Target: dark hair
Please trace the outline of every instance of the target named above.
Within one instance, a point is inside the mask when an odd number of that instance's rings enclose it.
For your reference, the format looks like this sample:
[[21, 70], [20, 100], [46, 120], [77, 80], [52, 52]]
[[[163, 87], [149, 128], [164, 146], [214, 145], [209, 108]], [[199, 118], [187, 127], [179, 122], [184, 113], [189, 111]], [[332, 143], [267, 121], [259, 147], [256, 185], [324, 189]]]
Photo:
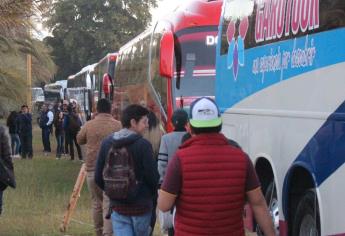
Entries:
[[220, 132], [222, 128], [222, 124], [220, 125], [215, 127], [201, 128], [197, 128], [192, 126], [192, 125], [190, 126], [191, 128], [192, 133], [198, 135], [196, 134], [211, 133], [218, 133]]
[[13, 124], [15, 124], [16, 119], [18, 115], [19, 114], [15, 111], [11, 111], [11, 112], [7, 119], [7, 126], [9, 126]]
[[181, 109], [175, 110], [172, 116], [172, 122], [175, 128], [175, 131], [185, 131], [185, 125], [187, 124], [188, 120], [188, 114], [185, 110]]
[[97, 102], [97, 112], [100, 113], [109, 113], [110, 115], [111, 109], [111, 104], [107, 99], [103, 98], [101, 99]]
[[126, 128], [130, 128], [131, 126], [131, 120], [134, 119], [137, 123], [143, 116], [147, 116], [149, 113], [149, 111], [141, 105], [133, 104], [131, 105], [130, 105], [122, 111], [121, 122], [123, 127]]
[[149, 111], [149, 114], [147, 115], [148, 117], [148, 127], [149, 125], [148, 129], [151, 130], [156, 127], [157, 127], [158, 123], [159, 123], [158, 119], [154, 113], [155, 112]]
[[26, 108], [28, 108], [28, 106], [24, 104], [24, 105], [21, 106], [21, 109]]
[[187, 132], [187, 133], [182, 136], [181, 143], [182, 145], [184, 143], [192, 137], [192, 135], [191, 134]]

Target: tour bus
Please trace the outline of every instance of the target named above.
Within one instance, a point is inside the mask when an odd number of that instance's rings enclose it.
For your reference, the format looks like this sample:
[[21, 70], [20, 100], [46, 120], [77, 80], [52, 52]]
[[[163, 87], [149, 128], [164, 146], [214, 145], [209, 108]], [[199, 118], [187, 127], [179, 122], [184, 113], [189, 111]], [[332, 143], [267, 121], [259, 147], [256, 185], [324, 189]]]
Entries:
[[97, 64], [93, 64], [85, 67], [80, 71], [74, 75], [69, 76], [67, 80], [67, 94], [66, 98], [71, 101], [71, 100], [75, 100], [79, 106], [81, 111], [85, 116], [86, 120], [90, 118], [93, 111], [92, 108], [93, 104], [92, 103], [92, 91], [94, 90], [93, 83], [93, 75], [94, 68]]
[[128, 104], [136, 103], [145, 105], [159, 117], [164, 131], [172, 131], [172, 126], [170, 120], [174, 110], [180, 107], [185, 109], [195, 97], [205, 96], [214, 97], [215, 85], [215, 54], [217, 38], [217, 31], [222, 1], [194, 0], [178, 8], [166, 18], [158, 21], [155, 25], [144, 32], [120, 48], [116, 63], [114, 85], [114, 106], [118, 112], [125, 108]]
[[79, 72], [74, 75], [69, 76], [67, 86], [69, 91], [68, 96], [69, 99], [75, 99], [82, 104], [82, 108], [85, 114], [88, 119], [92, 113], [96, 112], [96, 107], [97, 101], [101, 98], [106, 98], [112, 101], [113, 82], [117, 53], [109, 53], [98, 62], [94, 64], [86, 66]]
[[[345, 175], [345, 109], [345, 0], [340, 0], [224, 0], [219, 28], [216, 56], [216, 100], [221, 110], [223, 121], [223, 133], [228, 137], [238, 142], [243, 149], [251, 157], [261, 183], [261, 187], [269, 207], [276, 230], [282, 235], [345, 235], [345, 216], [343, 218], [345, 193], [344, 183]], [[262, 235], [261, 230], [257, 227], [258, 235]]]
[[94, 93], [95, 102], [97, 102], [99, 98], [106, 98], [112, 101], [112, 96], [113, 82], [115, 70], [115, 66], [117, 57], [117, 53], [109, 53], [103, 58], [95, 65], [93, 73]]
[[44, 86], [44, 94], [45, 102], [53, 105], [59, 101], [61, 101], [63, 98], [64, 100], [64, 87], [60, 84], [56, 83], [52, 83]]
[[32, 93], [31, 99], [33, 110], [37, 112], [40, 111], [41, 107], [43, 104], [45, 100], [44, 96], [44, 92], [42, 88], [40, 87], [32, 87], [31, 90], [31, 95]]

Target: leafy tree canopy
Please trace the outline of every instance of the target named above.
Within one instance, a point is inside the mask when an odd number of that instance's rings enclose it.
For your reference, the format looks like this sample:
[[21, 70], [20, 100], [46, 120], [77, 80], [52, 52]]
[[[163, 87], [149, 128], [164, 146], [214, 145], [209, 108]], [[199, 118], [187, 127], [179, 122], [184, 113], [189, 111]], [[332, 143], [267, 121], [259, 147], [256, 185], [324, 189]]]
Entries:
[[45, 38], [45, 42], [53, 48], [52, 55], [58, 68], [56, 80], [66, 79], [68, 76], [77, 72], [83, 67], [96, 62], [110, 52], [116, 51], [125, 43], [143, 31], [151, 20], [150, 7], [156, 7], [156, 0], [60, 0], [53, 4], [48, 17], [47, 24], [51, 30], [53, 36]]

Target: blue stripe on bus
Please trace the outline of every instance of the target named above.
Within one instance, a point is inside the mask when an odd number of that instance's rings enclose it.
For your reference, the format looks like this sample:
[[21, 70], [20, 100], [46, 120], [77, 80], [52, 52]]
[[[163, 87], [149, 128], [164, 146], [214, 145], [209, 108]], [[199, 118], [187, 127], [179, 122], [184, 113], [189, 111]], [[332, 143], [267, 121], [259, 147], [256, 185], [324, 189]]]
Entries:
[[[292, 78], [301, 74], [345, 61], [345, 28], [333, 30], [314, 34], [290, 40], [282, 41], [245, 50], [244, 55], [244, 66], [239, 66], [238, 71], [238, 75], [236, 79], [234, 77], [233, 68], [227, 68], [227, 55], [219, 56], [220, 50], [220, 42], [217, 46], [216, 79], [216, 99], [222, 113], [223, 112], [242, 100], [253, 94], [280, 82]], [[253, 67], [255, 59], [258, 59], [260, 70], [260, 61], [264, 61], [264, 56], [278, 55], [283, 58], [284, 52], [290, 52], [290, 56], [299, 49], [313, 48], [317, 51], [315, 57], [312, 61], [313, 65], [296, 68], [291, 68], [291, 60], [287, 69], [274, 71], [263, 73], [253, 73]]]
[[326, 121], [311, 139], [295, 160], [293, 165], [296, 163], [303, 163], [310, 168], [308, 168], [314, 176], [317, 186], [319, 186], [333, 173], [342, 165], [345, 163], [345, 101]]
[[288, 196], [291, 174], [295, 167], [300, 167], [304, 168], [312, 175], [317, 188], [338, 169], [345, 163], [345, 102], [343, 102], [332, 115], [331, 114], [322, 126], [310, 140], [294, 161], [284, 179], [283, 194], [283, 207], [284, 215], [288, 216]]

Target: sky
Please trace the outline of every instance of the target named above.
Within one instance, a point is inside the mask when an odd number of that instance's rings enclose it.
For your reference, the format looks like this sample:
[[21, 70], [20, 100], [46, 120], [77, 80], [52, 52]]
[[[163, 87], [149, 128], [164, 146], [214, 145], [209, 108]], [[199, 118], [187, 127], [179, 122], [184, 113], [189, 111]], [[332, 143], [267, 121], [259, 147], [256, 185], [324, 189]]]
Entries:
[[182, 3], [182, 0], [157, 0], [157, 8], [151, 10], [152, 18], [152, 22], [154, 22], [161, 18], [165, 15], [173, 11], [178, 5]]

